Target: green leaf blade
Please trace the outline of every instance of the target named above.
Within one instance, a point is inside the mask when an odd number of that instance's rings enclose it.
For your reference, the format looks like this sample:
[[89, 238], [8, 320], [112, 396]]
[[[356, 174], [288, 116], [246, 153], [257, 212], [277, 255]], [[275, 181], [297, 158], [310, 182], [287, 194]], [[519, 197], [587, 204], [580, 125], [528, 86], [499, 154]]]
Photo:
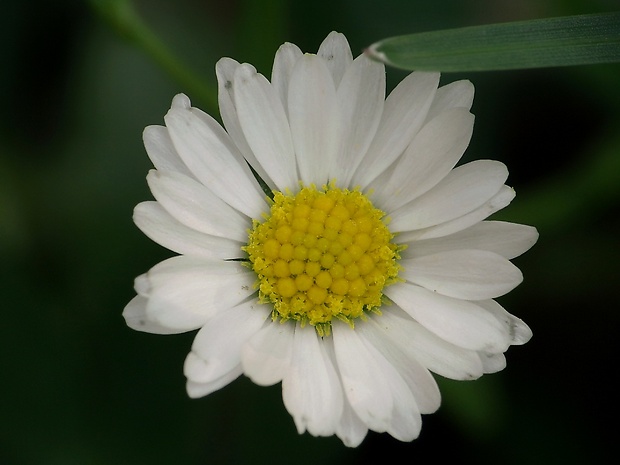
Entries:
[[401, 69], [452, 72], [481, 71], [568, 66], [620, 62], [620, 12], [581, 15], [486, 25], [419, 33], [388, 38], [371, 45], [365, 52], [369, 57]]

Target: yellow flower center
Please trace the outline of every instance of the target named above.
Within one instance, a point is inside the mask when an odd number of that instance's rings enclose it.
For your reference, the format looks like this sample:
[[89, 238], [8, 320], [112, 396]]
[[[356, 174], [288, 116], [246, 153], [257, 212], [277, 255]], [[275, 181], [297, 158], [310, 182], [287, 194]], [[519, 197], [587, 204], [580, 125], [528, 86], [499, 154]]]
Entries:
[[382, 302], [382, 289], [397, 279], [398, 270], [399, 248], [392, 242], [393, 236], [383, 221], [384, 213], [374, 207], [368, 198], [360, 192], [326, 186], [321, 191], [312, 186], [303, 188], [295, 195], [275, 192], [270, 212], [263, 222], [255, 221], [246, 248], [251, 266], [258, 277], [257, 285], [261, 302], [273, 304], [273, 320], [298, 320], [302, 325], [310, 323], [321, 336], [330, 334], [332, 318], [338, 318], [353, 325], [353, 320], [364, 315], [365, 311], [377, 311]]

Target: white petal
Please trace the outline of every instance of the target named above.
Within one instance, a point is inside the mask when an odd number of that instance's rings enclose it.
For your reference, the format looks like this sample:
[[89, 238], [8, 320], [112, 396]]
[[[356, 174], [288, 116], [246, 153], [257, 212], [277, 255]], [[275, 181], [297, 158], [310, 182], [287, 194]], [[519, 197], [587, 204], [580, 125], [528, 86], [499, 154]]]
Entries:
[[361, 420], [372, 429], [379, 432], [387, 430], [393, 405], [391, 396], [385, 379], [377, 375], [380, 371], [377, 363], [367, 350], [355, 331], [342, 322], [334, 321], [332, 325], [332, 329], [335, 350], [344, 390], [351, 407]]
[[468, 300], [481, 300], [494, 298], [506, 294], [522, 282], [523, 276], [519, 269], [505, 258], [495, 253], [483, 250], [466, 249], [441, 252], [412, 259], [404, 259], [399, 262], [403, 269], [399, 274], [400, 277], [438, 293], [452, 297]]
[[295, 329], [290, 367], [282, 381], [282, 393], [285, 406], [293, 418], [299, 433], [306, 431], [315, 436], [329, 436], [335, 433], [343, 408], [342, 388], [333, 365], [324, 348], [314, 328], [308, 325], [303, 329], [298, 323]]
[[500, 304], [493, 300], [478, 301], [477, 304], [479, 305], [496, 317], [507, 329], [510, 336], [510, 345], [521, 345], [526, 343], [532, 338], [532, 331], [527, 324], [517, 317], [506, 311]]
[[410, 441], [416, 438], [419, 433], [421, 425], [420, 414], [414, 398], [406, 383], [396, 370], [363, 335], [343, 322], [332, 322], [334, 346], [345, 394], [354, 411], [370, 429], [380, 432], [386, 431], [401, 441]]
[[249, 377], [254, 383], [266, 386], [275, 384], [281, 381], [290, 365], [295, 324], [289, 322], [282, 324], [274, 322], [265, 326], [248, 340], [242, 350], [242, 363], [245, 375]]
[[181, 93], [174, 95], [171, 105], [171, 109], [176, 109], [187, 110], [191, 108], [191, 102], [188, 96], [182, 93]]
[[394, 162], [404, 151], [423, 124], [435, 94], [439, 80], [439, 73], [414, 72], [398, 84], [386, 100], [381, 121], [374, 139], [352, 180], [352, 185], [364, 188]]
[[123, 311], [123, 316], [128, 327], [135, 330], [156, 334], [173, 334], [183, 332], [181, 331], [168, 328], [150, 320], [146, 312], [146, 306], [148, 299], [139, 295], [133, 298], [125, 307]]
[[385, 294], [414, 319], [431, 331], [447, 341], [458, 346], [466, 349], [496, 353], [505, 351], [509, 344], [509, 336], [504, 326], [485, 310], [474, 303], [437, 294], [418, 286], [407, 283], [397, 283], [385, 288]]
[[295, 64], [303, 55], [302, 51], [294, 44], [287, 42], [280, 46], [276, 53], [273, 65], [271, 79], [271, 83], [277, 94], [280, 98], [283, 108], [288, 112], [288, 93], [290, 77]]
[[242, 64], [237, 69], [234, 76], [235, 96], [235, 105], [241, 127], [247, 141], [258, 161], [280, 191], [297, 188], [298, 180], [293, 143], [286, 114], [279, 97], [275, 90], [263, 75], [258, 74], [254, 68], [247, 64]]
[[378, 432], [385, 432], [390, 426], [394, 405], [394, 401], [388, 379], [384, 378], [381, 366], [374, 356], [371, 349], [366, 346], [357, 332], [345, 323], [338, 321], [332, 321], [332, 330], [335, 352], [339, 370], [345, 394], [353, 410], [364, 423], [371, 429]]
[[347, 39], [343, 34], [331, 31], [321, 44], [317, 53], [325, 62], [336, 86], [338, 86], [347, 68], [353, 60], [351, 51]]
[[178, 172], [190, 177], [194, 177], [190, 170], [181, 159], [174, 147], [167, 128], [163, 126], [152, 125], [145, 128], [143, 132], [143, 140], [148, 156], [156, 169], [164, 171], [171, 171]]
[[430, 191], [397, 210], [391, 213], [390, 229], [395, 232], [426, 228], [458, 218], [470, 212], [483, 205], [499, 192], [508, 175], [507, 167], [501, 162], [489, 160], [477, 160], [458, 167], [453, 170], [438, 184]]
[[193, 255], [207, 258], [234, 259], [243, 257], [245, 253], [241, 250], [242, 243], [226, 238], [207, 235], [196, 231], [178, 222], [157, 202], [153, 201], [139, 203], [134, 209], [133, 220], [141, 231], [154, 241], [166, 248], [180, 254]]
[[342, 133], [342, 154], [337, 157], [335, 171], [332, 177], [336, 179], [339, 185], [349, 186], [352, 176], [368, 149], [376, 133], [383, 111], [385, 95], [385, 68], [383, 64], [369, 59], [360, 54], [353, 62], [344, 75], [337, 90], [337, 98], [340, 111], [340, 126]]
[[437, 92], [428, 113], [427, 120], [429, 121], [441, 113], [452, 108], [463, 108], [470, 110], [473, 102], [474, 94], [474, 86], [469, 80], [460, 80], [438, 88]]
[[239, 364], [235, 368], [221, 377], [208, 383], [199, 383], [188, 380], [186, 386], [187, 393], [190, 398], [197, 398], [205, 396], [220, 389], [233, 381], [242, 374], [242, 370]]
[[515, 190], [508, 186], [503, 186], [498, 193], [480, 207], [464, 215], [449, 221], [430, 227], [417, 230], [402, 232], [398, 234], [398, 241], [405, 243], [413, 240], [417, 240], [444, 237], [463, 230], [483, 220], [492, 214], [507, 206], [515, 198]]
[[195, 329], [204, 325], [206, 321], [218, 312], [226, 310], [236, 305], [255, 292], [254, 287], [255, 274], [238, 262], [217, 260], [186, 256], [178, 256], [166, 260], [153, 267], [147, 274], [148, 289], [146, 291], [149, 301], [147, 305], [147, 314], [150, 319], [172, 329]]
[[313, 184], [320, 186], [328, 183], [332, 168], [341, 149], [340, 126], [340, 121], [334, 84], [324, 61], [314, 55], [305, 55], [298, 60], [292, 73], [289, 88], [288, 104], [290, 129], [293, 138], [297, 162], [301, 180], [307, 185]]
[[458, 347], [439, 337], [411, 318], [403, 312], [404, 317], [396, 316], [393, 311], [397, 309], [393, 306], [382, 312], [381, 316], [374, 318], [370, 318], [371, 323], [397, 344], [399, 348], [409, 355], [409, 357], [417, 359], [421, 364], [431, 371], [447, 378], [461, 380], [470, 380], [478, 378], [483, 374], [481, 362], [477, 352]]
[[449, 173], [462, 156], [469, 143], [473, 131], [474, 117], [464, 108], [455, 108], [444, 112], [426, 124], [415, 137], [401, 158], [396, 162], [395, 167], [389, 180], [381, 184], [371, 183], [370, 187], [374, 192], [373, 196], [384, 211], [392, 211], [425, 193], [433, 187]]
[[224, 130], [215, 120], [205, 113], [195, 108], [185, 109], [172, 108], [165, 117], [166, 124], [169, 129], [173, 142], [182, 159], [200, 181], [228, 204], [252, 218], [259, 218], [261, 213], [266, 208], [265, 196], [246, 163], [228, 135]]
[[401, 340], [389, 335], [374, 323], [383, 317], [374, 315], [368, 318], [373, 322], [364, 322], [356, 324], [355, 329], [380, 352], [395, 369], [407, 384], [413, 395], [420, 412], [426, 414], [435, 412], [439, 407], [441, 400], [439, 389], [434, 379], [428, 370], [419, 363], [411, 351], [404, 349], [412, 338], [412, 334]]
[[[342, 440], [345, 446], [350, 447], [356, 447], [362, 442], [368, 431], [367, 425], [361, 420], [353, 410], [346, 396], [343, 396], [343, 411], [338, 423], [336, 431], [336, 435]], [[337, 361], [332, 337], [324, 340], [324, 345], [325, 350], [337, 372], [338, 370]]]
[[254, 299], [215, 315], [200, 329], [194, 340], [191, 351], [186, 360], [184, 367], [184, 374], [189, 380], [200, 383], [208, 383], [223, 376], [241, 363], [241, 354], [243, 345], [262, 327], [270, 312], [270, 306], [259, 304], [257, 299]]
[[221, 58], [216, 65], [216, 72], [218, 83], [218, 102], [223, 123], [228, 133], [243, 156], [266, 184], [273, 190], [276, 188], [275, 184], [270, 178], [260, 164], [249, 146], [241, 128], [236, 109], [234, 105], [234, 74], [236, 70], [240, 65], [238, 62], [230, 58]]
[[481, 360], [485, 374], [495, 373], [500, 371], [504, 369], [507, 365], [505, 355], [502, 353], [492, 353], [480, 352], [479, 356]]
[[356, 447], [361, 444], [368, 431], [367, 427], [355, 413], [345, 397], [344, 405], [344, 409], [336, 433], [338, 437], [342, 440], [344, 445], [348, 447]]
[[160, 172], [152, 169], [147, 177], [147, 181], [154, 196], [157, 200], [176, 220], [193, 229], [206, 234], [233, 239], [242, 242], [247, 241], [247, 230], [251, 228], [251, 222], [248, 217], [243, 215], [219, 198], [205, 186], [182, 174], [171, 172]]
[[483, 221], [464, 230], [445, 237], [408, 242], [406, 249], [400, 253], [402, 258], [414, 258], [452, 250], [467, 249], [487, 250], [498, 254], [508, 259], [512, 259], [522, 254], [535, 244], [538, 238], [538, 232], [534, 227], [513, 223], [498, 221]]

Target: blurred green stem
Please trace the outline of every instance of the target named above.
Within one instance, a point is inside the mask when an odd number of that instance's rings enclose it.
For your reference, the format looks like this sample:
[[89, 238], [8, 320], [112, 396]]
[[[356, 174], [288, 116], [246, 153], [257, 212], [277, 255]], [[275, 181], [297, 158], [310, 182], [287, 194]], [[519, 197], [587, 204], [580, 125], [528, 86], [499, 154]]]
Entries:
[[130, 0], [88, 0], [94, 11], [122, 37], [145, 52], [175, 80], [185, 88], [192, 98], [199, 100], [213, 114], [218, 114], [217, 88], [200, 78], [180, 62], [168, 48], [158, 38], [141, 19]]

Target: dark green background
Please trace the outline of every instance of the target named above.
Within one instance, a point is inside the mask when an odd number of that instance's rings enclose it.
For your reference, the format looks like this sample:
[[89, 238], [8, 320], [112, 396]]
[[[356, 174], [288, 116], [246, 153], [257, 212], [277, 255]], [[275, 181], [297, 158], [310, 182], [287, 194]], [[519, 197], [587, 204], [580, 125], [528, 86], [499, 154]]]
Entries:
[[[134, 204], [151, 198], [144, 179], [150, 165], [140, 141], [143, 127], [161, 123], [174, 94], [185, 90], [137, 49], [128, 44], [94, 14], [85, 1], [4, 0], [0, 12], [0, 310], [2, 314], [0, 357], [0, 465], [54, 464], [345, 464], [390, 463], [402, 452], [404, 463], [450, 458], [461, 464], [555, 464], [610, 463], [617, 422], [617, 387], [611, 379], [617, 367], [619, 222], [617, 209], [620, 190], [620, 66], [616, 65], [471, 74], [467, 77], [476, 85], [474, 137], [465, 159], [493, 158], [507, 163], [518, 196], [500, 218], [536, 225], [542, 236], [532, 251], [514, 261], [525, 273], [525, 283], [499, 301], [531, 326], [535, 337], [526, 345], [508, 350], [508, 369], [473, 382], [440, 381], [444, 402], [438, 413], [425, 417], [420, 439], [402, 444], [387, 435], [370, 433], [359, 449], [345, 449], [337, 438], [300, 437], [282, 404], [280, 386], [258, 387], [244, 378], [200, 401], [186, 398], [182, 365], [194, 334], [162, 337], [130, 331], [120, 315], [133, 293], [133, 278], [172, 254], [146, 239], [130, 221]], [[142, 17], [184, 62], [213, 84], [215, 62], [223, 55], [250, 62], [269, 75], [275, 49], [284, 41], [295, 42], [305, 51], [314, 51], [330, 30], [346, 33], [355, 54], [374, 41], [393, 35], [479, 24], [620, 9], [619, 1], [371, 0], [302, 1], [142, 0], [135, 3]], [[388, 83], [391, 88], [405, 73], [389, 68]], [[444, 83], [465, 77], [445, 74]]]

